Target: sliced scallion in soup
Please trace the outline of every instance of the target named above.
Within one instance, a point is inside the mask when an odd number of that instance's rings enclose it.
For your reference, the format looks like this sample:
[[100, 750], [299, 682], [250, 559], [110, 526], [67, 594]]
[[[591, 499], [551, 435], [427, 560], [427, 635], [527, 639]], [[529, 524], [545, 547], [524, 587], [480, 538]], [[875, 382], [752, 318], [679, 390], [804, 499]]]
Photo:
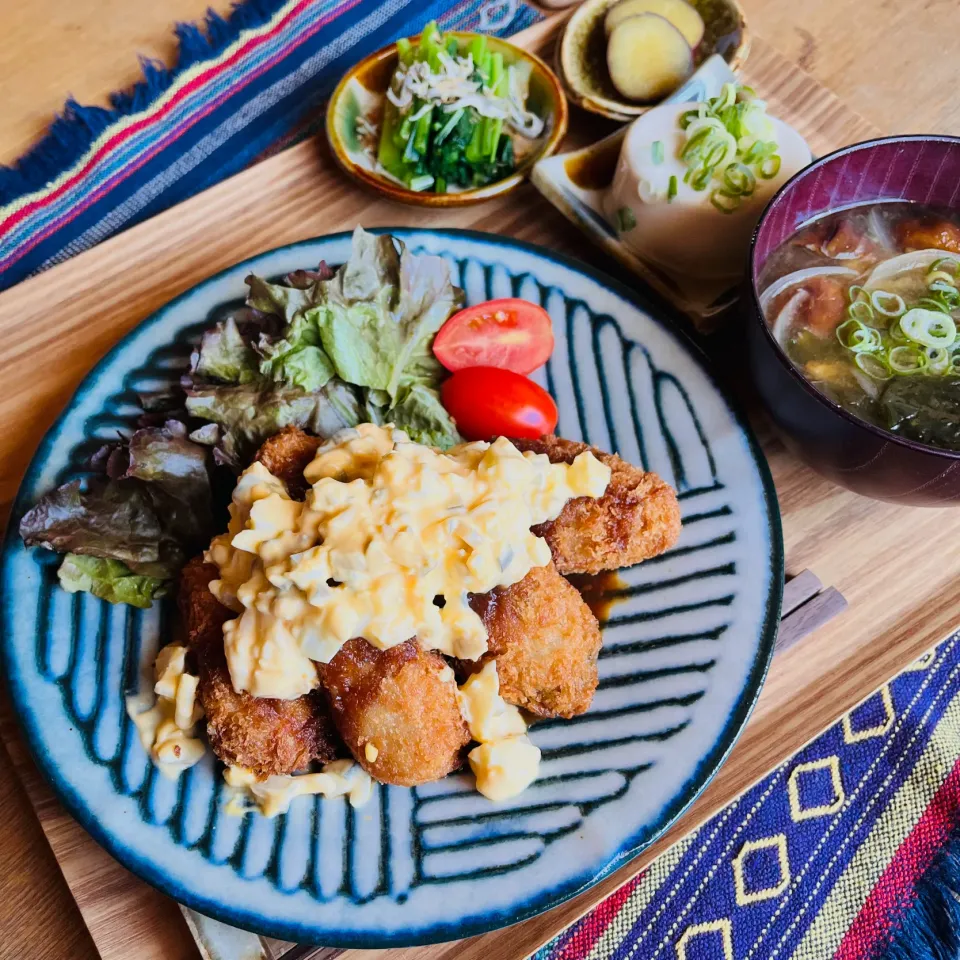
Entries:
[[960, 451], [960, 216], [909, 202], [890, 201], [863, 205], [836, 212], [805, 225], [772, 253], [759, 278], [760, 302], [772, 334], [804, 377], [834, 402], [865, 420], [901, 436], [941, 448]]

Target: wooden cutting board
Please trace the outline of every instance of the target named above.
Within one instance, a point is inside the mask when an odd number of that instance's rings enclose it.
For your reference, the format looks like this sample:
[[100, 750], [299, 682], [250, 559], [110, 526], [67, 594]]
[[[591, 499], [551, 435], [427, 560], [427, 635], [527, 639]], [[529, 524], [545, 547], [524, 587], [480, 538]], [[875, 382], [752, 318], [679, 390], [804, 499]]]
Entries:
[[[365, 194], [341, 177], [322, 142], [309, 140], [0, 295], [0, 328], [6, 345], [0, 360], [0, 415], [5, 428], [0, 438], [0, 515], [5, 518], [27, 463], [41, 436], [94, 362], [135, 324], [180, 292], [232, 263], [281, 244], [362, 225], [459, 226], [509, 235], [564, 251], [611, 270], [575, 230], [529, 186], [505, 199], [460, 211], [430, 211], [393, 205]], [[955, 550], [950, 511], [895, 507], [858, 498], [822, 480], [792, 458], [759, 419], [756, 424], [776, 482], [783, 516], [788, 571], [809, 568], [848, 597], [851, 609], [798, 646], [777, 657], [751, 722], [727, 763], [700, 799], [665, 838], [603, 883], [555, 910], [509, 929], [453, 944], [379, 952], [350, 950], [339, 954], [346, 960], [520, 960], [634, 874], [673, 841], [694, 828], [947, 633], [960, 595], [960, 554]], [[103, 960], [197, 958], [196, 949], [176, 905], [129, 874], [94, 843], [61, 808], [27, 756], [7, 707], [0, 718], [0, 732]], [[770, 103], [772, 111], [797, 127], [819, 154], [878, 132], [798, 68], [756, 37], [743, 76]], [[573, 146], [604, 135], [612, 128], [575, 111]], [[537, 49], [551, 45], [556, 20], [527, 30], [518, 40]]]

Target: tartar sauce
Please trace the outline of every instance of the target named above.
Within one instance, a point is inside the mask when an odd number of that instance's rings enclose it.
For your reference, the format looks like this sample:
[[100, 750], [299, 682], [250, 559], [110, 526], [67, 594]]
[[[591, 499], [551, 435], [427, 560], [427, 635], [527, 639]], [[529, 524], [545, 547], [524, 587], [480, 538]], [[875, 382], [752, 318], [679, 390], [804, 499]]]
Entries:
[[467, 597], [519, 582], [533, 567], [546, 565], [551, 557], [547, 542], [530, 532], [533, 526], [555, 518], [572, 497], [601, 497], [609, 483], [610, 469], [586, 451], [569, 464], [552, 464], [546, 456], [521, 452], [507, 439], [466, 444], [442, 452], [413, 442], [399, 429], [366, 424], [343, 432], [321, 447], [303, 474], [312, 486], [303, 502], [293, 501], [282, 483], [257, 462], [245, 471], [234, 490], [229, 531], [214, 539], [205, 557], [219, 568], [220, 578], [210, 583], [213, 594], [241, 616], [224, 625], [225, 653], [234, 688], [258, 696], [293, 699], [318, 684], [313, 661], [329, 662], [345, 642], [357, 636], [384, 650], [416, 636], [423, 647], [472, 661], [487, 651], [487, 632]]
[[286, 812], [292, 800], [299, 796], [322, 795], [325, 799], [346, 796], [352, 807], [362, 807], [372, 796], [373, 780], [360, 766], [347, 759], [339, 759], [325, 765], [320, 772], [290, 775], [273, 775], [259, 782], [253, 772], [241, 767], [227, 767], [223, 777], [232, 794], [225, 808], [228, 814], [243, 815], [255, 808], [268, 819]]
[[169, 778], [175, 778], [184, 770], [199, 762], [205, 751], [204, 742], [195, 736], [195, 725], [203, 716], [203, 710], [197, 702], [198, 677], [185, 671], [186, 646], [170, 643], [159, 652], [154, 665], [155, 682], [154, 689], [155, 699], [148, 693], [127, 696], [126, 701], [127, 713], [136, 727], [143, 747], [163, 774]]
[[527, 725], [517, 707], [506, 703], [500, 695], [496, 661], [490, 661], [459, 688], [458, 697], [461, 712], [468, 725], [471, 736], [480, 744], [468, 754], [468, 761], [475, 776], [477, 791], [492, 800], [501, 801], [516, 796], [528, 787], [538, 776], [541, 752], [526, 736]]

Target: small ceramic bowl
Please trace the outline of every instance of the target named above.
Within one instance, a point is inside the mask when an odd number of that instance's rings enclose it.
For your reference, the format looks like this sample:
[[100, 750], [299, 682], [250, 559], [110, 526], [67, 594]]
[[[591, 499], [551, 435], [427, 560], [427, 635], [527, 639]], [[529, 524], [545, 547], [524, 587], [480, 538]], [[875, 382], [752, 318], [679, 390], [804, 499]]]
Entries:
[[[487, 36], [488, 49], [503, 55], [505, 65], [525, 61], [532, 67], [528, 106], [546, 122], [544, 130], [510, 176], [478, 188], [443, 194], [413, 191], [377, 170], [370, 146], [375, 150], [376, 134], [385, 93], [396, 69], [398, 59], [396, 43], [366, 57], [344, 75], [329, 101], [326, 119], [327, 137], [336, 160], [346, 173], [361, 184], [391, 200], [415, 205], [448, 208], [468, 205], [503, 195], [514, 189], [525, 179], [536, 162], [556, 151], [566, 132], [568, 120], [568, 106], [559, 79], [539, 57], [503, 40]], [[467, 46], [476, 34], [447, 31], [443, 36], [456, 38], [462, 47]]]
[[787, 182], [767, 207], [754, 236], [749, 271], [751, 293], [747, 329], [749, 365], [759, 393], [787, 447], [828, 479], [865, 496], [903, 504], [942, 506], [960, 501], [960, 452], [947, 451], [902, 438], [854, 416], [822, 394], [802, 376], [773, 337], [760, 308], [757, 280], [771, 253], [805, 223], [834, 210], [876, 200], [903, 200], [960, 210], [957, 186], [960, 181], [960, 137], [913, 136], [880, 139], [851, 146], [819, 159]]
[[[606, 64], [606, 42], [604, 20], [606, 13], [619, 0], [586, 0], [569, 19], [557, 48], [556, 65], [569, 98], [583, 109], [620, 121], [629, 121], [643, 114], [658, 103], [639, 103], [624, 99], [612, 84]], [[713, 54], [718, 54], [736, 71], [746, 59], [749, 49], [749, 35], [744, 13], [736, 0], [688, 0], [702, 16], [706, 31], [694, 54], [694, 67], [698, 67]]]

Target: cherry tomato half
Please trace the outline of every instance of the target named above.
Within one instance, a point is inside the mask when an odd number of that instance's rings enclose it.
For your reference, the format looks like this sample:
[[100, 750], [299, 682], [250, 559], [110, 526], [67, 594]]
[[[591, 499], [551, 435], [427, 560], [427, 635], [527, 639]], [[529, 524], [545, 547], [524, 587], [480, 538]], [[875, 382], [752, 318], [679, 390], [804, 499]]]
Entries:
[[542, 307], [521, 299], [509, 298], [490, 301], [466, 308], [447, 320], [435, 337], [433, 346], [434, 354], [443, 366], [452, 371], [478, 366], [502, 368], [522, 374], [529, 373], [546, 362], [552, 352], [554, 341], [549, 314]]
[[532, 380], [511, 371], [492, 367], [472, 367], [454, 373], [441, 387], [442, 402], [455, 421], [459, 431], [467, 440], [487, 440], [497, 436], [521, 438], [537, 438], [554, 431], [558, 418], [557, 406], [551, 396]]

